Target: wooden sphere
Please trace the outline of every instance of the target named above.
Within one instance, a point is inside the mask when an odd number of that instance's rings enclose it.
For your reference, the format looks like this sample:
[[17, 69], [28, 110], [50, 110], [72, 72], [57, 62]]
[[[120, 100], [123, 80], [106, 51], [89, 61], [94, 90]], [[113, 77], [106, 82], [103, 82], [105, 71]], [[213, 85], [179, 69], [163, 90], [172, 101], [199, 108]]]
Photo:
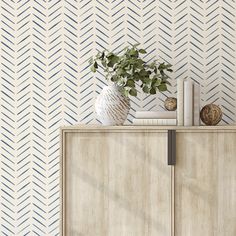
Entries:
[[221, 109], [218, 105], [212, 104], [208, 104], [203, 107], [200, 113], [200, 117], [203, 123], [207, 125], [216, 125], [221, 121], [222, 117], [222, 113]]
[[165, 101], [164, 103], [164, 107], [169, 111], [175, 111], [177, 108], [177, 99], [173, 97], [168, 97]]

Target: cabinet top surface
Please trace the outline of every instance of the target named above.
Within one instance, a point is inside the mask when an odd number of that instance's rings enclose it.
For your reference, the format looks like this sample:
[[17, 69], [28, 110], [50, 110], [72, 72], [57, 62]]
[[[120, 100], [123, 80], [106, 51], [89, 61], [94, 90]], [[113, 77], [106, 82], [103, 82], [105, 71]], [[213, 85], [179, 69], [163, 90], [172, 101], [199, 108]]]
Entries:
[[236, 125], [218, 126], [167, 126], [134, 126], [130, 125], [116, 126], [112, 126], [92, 125], [75, 125], [71, 126], [62, 126], [61, 129], [63, 131], [79, 131], [77, 132], [86, 131], [133, 131], [141, 131], [139, 130], [147, 131], [164, 132], [168, 130], [175, 130], [181, 132], [181, 131], [185, 132], [200, 131], [200, 132], [205, 131], [231, 131], [236, 132]]

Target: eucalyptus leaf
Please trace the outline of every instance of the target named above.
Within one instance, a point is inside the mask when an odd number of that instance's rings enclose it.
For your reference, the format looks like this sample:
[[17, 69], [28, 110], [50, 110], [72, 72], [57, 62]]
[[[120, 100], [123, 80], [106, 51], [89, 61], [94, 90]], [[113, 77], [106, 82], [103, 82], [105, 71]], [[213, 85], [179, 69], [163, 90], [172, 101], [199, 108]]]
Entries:
[[96, 71], [96, 67], [95, 69], [94, 65], [91, 66], [91, 71], [95, 73]]
[[112, 67], [118, 62], [119, 58], [117, 56], [113, 55], [111, 55], [108, 59], [107, 67], [108, 65], [108, 67]]
[[135, 72], [137, 73], [134, 73], [133, 78], [135, 81], [139, 81], [141, 79], [139, 73]]
[[148, 71], [144, 69], [143, 69], [138, 73], [142, 76], [145, 77], [149, 75], [149, 71]]
[[129, 95], [129, 90], [125, 90], [124, 88], [123, 93], [127, 98]]
[[104, 60], [102, 60], [101, 63], [105, 68], [107, 65], [106, 61]]
[[130, 79], [128, 79], [126, 83], [126, 85], [130, 87], [134, 87], [135, 85], [135, 84], [134, 80]]
[[122, 76], [126, 71], [122, 68], [118, 68], [117, 71], [117, 73], [115, 73], [119, 76]]
[[109, 58], [114, 56], [114, 53], [113, 52], [109, 52], [106, 56], [106, 58]]
[[133, 88], [131, 88], [129, 92], [130, 95], [133, 96], [137, 96], [137, 90]]
[[95, 73], [98, 68], [98, 63], [95, 61], [91, 67], [91, 71]]
[[111, 78], [112, 83], [113, 82], [116, 82], [118, 79], [119, 78], [115, 75], [114, 74]]
[[134, 57], [136, 57], [137, 59], [138, 55], [138, 51], [133, 48], [129, 51], [129, 56]]
[[156, 87], [157, 87], [161, 84], [161, 80], [159, 79], [157, 79], [154, 85]]
[[150, 90], [150, 94], [156, 94], [156, 89], [155, 88], [151, 88]]
[[138, 51], [142, 54], [146, 54], [147, 53], [146, 50], [142, 49], [141, 49]]
[[160, 84], [158, 87], [159, 91], [166, 91], [167, 89], [167, 85], [165, 84]]
[[142, 87], [143, 92], [148, 93], [150, 92], [150, 88], [149, 87], [145, 85], [144, 87], [143, 85], [143, 89]]

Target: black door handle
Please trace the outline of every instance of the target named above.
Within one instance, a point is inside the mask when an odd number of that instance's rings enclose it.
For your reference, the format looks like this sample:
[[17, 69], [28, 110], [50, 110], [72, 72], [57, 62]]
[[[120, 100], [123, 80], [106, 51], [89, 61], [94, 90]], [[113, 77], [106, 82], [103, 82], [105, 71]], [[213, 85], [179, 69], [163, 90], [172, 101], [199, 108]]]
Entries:
[[176, 163], [176, 130], [168, 130], [168, 165], [175, 165]]

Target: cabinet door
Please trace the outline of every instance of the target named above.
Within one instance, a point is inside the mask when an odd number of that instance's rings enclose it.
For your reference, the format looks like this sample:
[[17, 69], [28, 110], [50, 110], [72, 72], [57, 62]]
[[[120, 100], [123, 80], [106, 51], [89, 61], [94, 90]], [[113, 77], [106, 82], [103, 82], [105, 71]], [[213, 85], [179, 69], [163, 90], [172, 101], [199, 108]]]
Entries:
[[167, 132], [147, 132], [137, 131], [107, 132], [69, 132], [65, 134], [64, 149], [64, 181], [63, 188], [64, 194], [63, 231], [65, 236], [170, 236], [171, 232], [171, 167], [167, 165]]
[[177, 133], [177, 157], [175, 169], [175, 236], [236, 236], [236, 133], [228, 131], [222, 132], [210, 131], [206, 132]]

